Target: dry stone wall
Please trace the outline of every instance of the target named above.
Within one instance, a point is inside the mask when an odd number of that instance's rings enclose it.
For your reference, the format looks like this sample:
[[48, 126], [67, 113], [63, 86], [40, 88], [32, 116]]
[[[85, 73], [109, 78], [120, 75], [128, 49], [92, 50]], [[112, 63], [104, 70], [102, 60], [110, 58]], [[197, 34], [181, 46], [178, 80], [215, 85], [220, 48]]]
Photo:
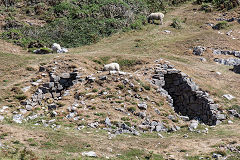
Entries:
[[159, 91], [162, 95], [166, 97], [171, 106], [173, 106], [175, 111], [182, 115], [187, 116], [191, 119], [197, 119], [209, 125], [215, 125], [220, 118], [222, 114], [218, 110], [218, 105], [214, 103], [213, 99], [210, 98], [208, 93], [201, 91], [197, 85], [184, 73], [176, 69], [172, 65], [166, 64], [158, 64], [154, 71], [154, 75], [152, 76], [153, 82], [155, 85], [159, 86]]

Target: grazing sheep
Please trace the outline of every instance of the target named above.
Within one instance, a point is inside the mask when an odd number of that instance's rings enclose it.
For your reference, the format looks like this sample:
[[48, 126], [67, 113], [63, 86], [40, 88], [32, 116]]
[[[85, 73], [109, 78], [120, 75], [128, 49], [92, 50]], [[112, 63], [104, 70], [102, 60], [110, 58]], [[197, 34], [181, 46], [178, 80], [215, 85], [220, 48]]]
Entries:
[[156, 12], [158, 13], [152, 13], [147, 17], [148, 21], [149, 24], [151, 21], [154, 23], [154, 20], [160, 20], [160, 23], [162, 26], [163, 22], [164, 14], [160, 12]]
[[114, 71], [112, 70], [120, 71], [120, 67], [118, 63], [109, 63], [111, 64], [104, 65], [104, 66], [103, 70], [106, 71]]
[[52, 45], [52, 49], [54, 53], [66, 53], [69, 51], [67, 49], [60, 46], [59, 44], [55, 43]]
[[61, 46], [59, 44], [55, 43], [53, 43], [52, 48], [53, 52], [57, 53], [59, 50], [62, 50]]

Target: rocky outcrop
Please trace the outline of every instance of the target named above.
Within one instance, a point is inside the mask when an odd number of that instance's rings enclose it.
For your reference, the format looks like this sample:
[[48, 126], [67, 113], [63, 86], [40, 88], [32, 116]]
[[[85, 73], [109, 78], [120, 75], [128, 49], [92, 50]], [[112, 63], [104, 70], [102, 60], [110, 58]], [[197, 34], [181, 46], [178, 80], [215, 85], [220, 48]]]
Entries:
[[240, 59], [236, 58], [220, 59], [222, 58], [215, 58], [214, 61], [220, 64], [231, 66], [238, 65], [240, 65]]
[[226, 50], [213, 50], [213, 54], [220, 55], [232, 55], [236, 57], [240, 57], [240, 51], [236, 51]]

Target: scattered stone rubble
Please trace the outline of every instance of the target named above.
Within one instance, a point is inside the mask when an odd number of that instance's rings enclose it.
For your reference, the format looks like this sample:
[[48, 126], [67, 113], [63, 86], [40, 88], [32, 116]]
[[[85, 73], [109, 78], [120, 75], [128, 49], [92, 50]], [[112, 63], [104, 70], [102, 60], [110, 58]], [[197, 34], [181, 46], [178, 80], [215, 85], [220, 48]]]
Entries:
[[240, 59], [240, 51], [236, 51], [224, 50], [220, 50], [216, 49], [216, 51], [214, 48], [213, 53], [213, 54], [218, 55], [232, 55], [236, 57], [239, 57]]
[[215, 58], [214, 61], [220, 64], [229, 65], [229, 66], [233, 66], [233, 72], [240, 74], [240, 51], [236, 51], [222, 50], [213, 50], [213, 54], [218, 55], [232, 55], [236, 57], [239, 57], [237, 58], [229, 58], [227, 59]]
[[236, 66], [240, 65], [240, 59], [234, 58], [223, 59], [219, 58], [215, 58], [214, 61], [220, 64], [231, 66]]

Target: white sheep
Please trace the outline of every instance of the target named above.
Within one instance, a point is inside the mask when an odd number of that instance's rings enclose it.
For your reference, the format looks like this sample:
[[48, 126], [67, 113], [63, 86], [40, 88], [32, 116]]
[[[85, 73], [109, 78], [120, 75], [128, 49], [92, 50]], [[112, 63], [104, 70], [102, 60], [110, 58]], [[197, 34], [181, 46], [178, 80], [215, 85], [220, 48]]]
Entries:
[[52, 48], [53, 52], [57, 53], [57, 52], [62, 50], [61, 46], [59, 44], [55, 43], [53, 43]]
[[148, 19], [148, 23], [152, 22], [151, 21], [151, 19], [154, 24], [154, 20], [160, 20], [160, 23], [162, 26], [163, 22], [164, 14], [160, 12], [156, 12], [158, 13], [152, 13], [146, 18]]
[[109, 63], [111, 64], [104, 65], [104, 66], [103, 70], [106, 71], [111, 71], [115, 70], [116, 71], [120, 71], [120, 67], [118, 63]]

